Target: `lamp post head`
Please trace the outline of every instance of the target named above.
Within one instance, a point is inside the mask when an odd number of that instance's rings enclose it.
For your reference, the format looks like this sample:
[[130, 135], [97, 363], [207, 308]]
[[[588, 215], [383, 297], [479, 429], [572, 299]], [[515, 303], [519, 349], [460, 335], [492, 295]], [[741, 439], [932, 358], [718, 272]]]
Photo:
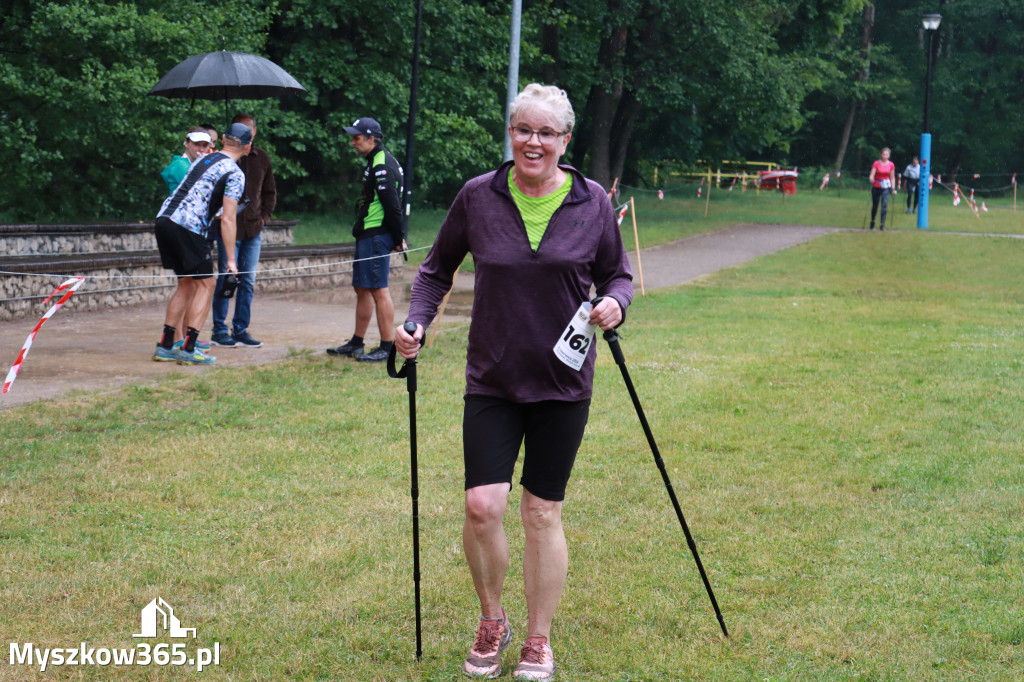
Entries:
[[924, 14], [922, 17], [922, 25], [926, 31], [934, 31], [938, 29], [941, 22], [942, 16], [938, 14]]

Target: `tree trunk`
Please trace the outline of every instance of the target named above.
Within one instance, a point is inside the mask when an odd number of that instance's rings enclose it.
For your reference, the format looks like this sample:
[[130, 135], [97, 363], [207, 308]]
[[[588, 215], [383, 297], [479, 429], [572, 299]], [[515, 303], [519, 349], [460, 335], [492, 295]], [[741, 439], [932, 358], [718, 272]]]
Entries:
[[[874, 0], [868, 2], [864, 9], [863, 18], [863, 27], [861, 51], [862, 66], [855, 81], [859, 87], [870, 79], [870, 51], [875, 12]], [[840, 140], [837, 155], [833, 167], [833, 173], [841, 170], [845, 157], [853, 125], [858, 107], [862, 104], [857, 93], [860, 88], [855, 88], [855, 92], [852, 98], [846, 120]]]
[[612, 162], [611, 167], [613, 177], [622, 180], [629, 146], [637, 116], [640, 111], [641, 105], [632, 90], [627, 90], [620, 101], [613, 132], [612, 144], [610, 149]]
[[611, 168], [611, 138], [617, 99], [616, 94], [607, 90], [605, 85], [594, 85], [591, 101], [592, 105], [591, 116], [590, 141], [588, 175], [608, 190], [612, 185]]
[[[544, 84], [554, 84], [559, 82], [559, 26], [549, 23], [544, 25], [542, 30], [541, 53], [552, 58], [544, 63], [542, 73]], [[557, 7], [557, 2], [552, 4]]]
[[[623, 89], [621, 75], [609, 83], [598, 83], [592, 86], [588, 102], [588, 106], [591, 125], [589, 131], [589, 154], [588, 175], [606, 189], [610, 189], [612, 182], [612, 139], [616, 114]], [[621, 64], [627, 38], [627, 29], [621, 26], [603, 40], [599, 49], [598, 62], [608, 74], [621, 73]]]

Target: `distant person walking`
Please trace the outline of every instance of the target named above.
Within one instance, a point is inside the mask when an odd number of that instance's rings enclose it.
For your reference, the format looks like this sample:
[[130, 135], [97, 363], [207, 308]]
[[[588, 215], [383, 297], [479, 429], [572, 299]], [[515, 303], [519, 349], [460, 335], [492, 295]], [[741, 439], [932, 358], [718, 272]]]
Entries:
[[[396, 159], [383, 147], [381, 127], [376, 120], [364, 116], [343, 130], [351, 136], [351, 145], [366, 161], [363, 177], [362, 192], [352, 233], [356, 240], [355, 261], [353, 265], [353, 285], [357, 298], [355, 329], [354, 335], [344, 344], [326, 350], [329, 355], [354, 357], [357, 361], [368, 362], [385, 361], [394, 342], [394, 306], [388, 287], [391, 251], [405, 251], [406, 245], [403, 236], [401, 209], [401, 197], [403, 190], [403, 171]], [[375, 311], [380, 337], [380, 345], [368, 353], [364, 353], [364, 338]]]
[[[218, 234], [218, 277], [212, 306], [213, 316], [211, 344], [222, 347], [241, 347], [258, 348], [263, 344], [251, 336], [249, 330], [256, 272], [260, 258], [262, 229], [273, 213], [277, 200], [276, 184], [269, 155], [253, 144], [249, 153], [237, 162], [245, 176], [244, 209], [237, 215], [237, 233], [235, 243], [235, 258], [238, 268], [237, 288], [230, 335], [226, 322], [231, 299], [223, 296], [227, 255], [223, 239]], [[248, 114], [238, 114], [232, 121], [249, 127], [254, 141], [257, 131], [254, 118]]]
[[904, 169], [903, 176], [906, 180], [905, 189], [907, 193], [907, 213], [916, 213], [918, 207], [919, 199], [920, 166], [918, 157], [914, 156], [911, 163]]
[[891, 152], [890, 148], [886, 147], [881, 150], [880, 159], [873, 162], [869, 176], [869, 180], [872, 184], [872, 201], [870, 229], [874, 230], [876, 215], [881, 202], [881, 211], [879, 229], [884, 231], [887, 214], [887, 210], [890, 194], [895, 194], [895, 183], [896, 179], [895, 164], [889, 160]]

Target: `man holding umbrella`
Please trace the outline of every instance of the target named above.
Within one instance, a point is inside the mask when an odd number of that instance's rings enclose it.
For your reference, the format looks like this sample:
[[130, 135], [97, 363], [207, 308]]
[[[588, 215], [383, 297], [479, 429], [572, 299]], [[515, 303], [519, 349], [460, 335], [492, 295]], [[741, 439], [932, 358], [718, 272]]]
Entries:
[[[275, 209], [277, 198], [276, 183], [269, 154], [252, 143], [249, 154], [239, 160], [239, 167], [243, 170], [246, 180], [243, 204], [248, 201], [247, 207], [238, 214], [236, 225], [237, 229], [235, 255], [239, 270], [234, 312], [230, 334], [227, 323], [230, 299], [223, 296], [226, 277], [222, 273], [217, 279], [213, 304], [213, 325], [211, 343], [216, 346], [257, 348], [263, 345], [248, 333], [256, 273], [261, 251], [262, 229]], [[252, 115], [243, 113], [235, 116], [232, 122], [244, 124], [250, 128], [254, 140], [257, 132], [256, 124]], [[226, 253], [222, 238], [218, 238], [218, 272], [223, 273], [226, 268]]]
[[[245, 188], [245, 176], [236, 162], [250, 151], [253, 131], [242, 123], [232, 123], [223, 135], [223, 151], [198, 158], [174, 193], [165, 200], [157, 217], [155, 232], [163, 266], [174, 271], [177, 276], [177, 288], [167, 306], [163, 332], [152, 359], [158, 361], [176, 361], [182, 365], [213, 364], [217, 359], [207, 355], [195, 344], [211, 303], [214, 286], [209, 227], [219, 208], [223, 208], [221, 219], [221, 235], [228, 255], [226, 269], [233, 274], [239, 272], [235, 261], [236, 211]], [[187, 328], [184, 344], [180, 351], [173, 347], [175, 329], [185, 313]]]

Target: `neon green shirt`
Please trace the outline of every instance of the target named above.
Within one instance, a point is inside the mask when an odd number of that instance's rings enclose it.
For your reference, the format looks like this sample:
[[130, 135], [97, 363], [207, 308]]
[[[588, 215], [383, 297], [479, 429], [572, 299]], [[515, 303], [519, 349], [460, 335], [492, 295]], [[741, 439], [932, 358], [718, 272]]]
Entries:
[[565, 181], [561, 187], [551, 194], [541, 197], [531, 197], [522, 193], [515, 184], [513, 180], [513, 172], [508, 172], [508, 182], [511, 194], [524, 222], [528, 238], [532, 249], [536, 251], [550, 221], [555, 212], [562, 203], [572, 187], [573, 179], [572, 173], [568, 173]]

